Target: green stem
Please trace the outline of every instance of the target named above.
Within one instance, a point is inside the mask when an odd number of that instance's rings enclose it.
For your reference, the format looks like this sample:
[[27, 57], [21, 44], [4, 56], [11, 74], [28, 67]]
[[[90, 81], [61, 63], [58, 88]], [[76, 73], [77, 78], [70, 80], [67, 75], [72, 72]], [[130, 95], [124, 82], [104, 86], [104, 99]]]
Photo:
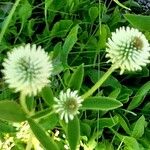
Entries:
[[93, 87], [80, 97], [84, 98], [82, 99], [85, 99], [93, 94], [105, 81], [111, 74], [116, 68], [115, 65], [112, 65], [108, 70], [98, 81]]
[[16, 8], [18, 5], [20, 1], [21, 0], [16, 0], [16, 1], [13, 6], [8, 16], [5, 21], [2, 29], [0, 33], [0, 44], [1, 42], [3, 37], [7, 29], [13, 15], [16, 9]]
[[24, 111], [28, 114], [30, 114], [30, 113], [27, 107], [26, 100], [26, 95], [25, 95], [22, 93], [20, 93], [20, 103]]

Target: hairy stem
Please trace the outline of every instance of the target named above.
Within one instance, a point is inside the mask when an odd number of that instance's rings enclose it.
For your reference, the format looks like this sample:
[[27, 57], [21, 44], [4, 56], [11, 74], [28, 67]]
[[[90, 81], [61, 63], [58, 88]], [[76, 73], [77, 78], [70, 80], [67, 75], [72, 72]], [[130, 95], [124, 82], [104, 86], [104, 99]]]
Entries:
[[30, 114], [30, 113], [27, 107], [26, 100], [26, 95], [25, 95], [22, 93], [20, 93], [20, 103], [24, 111], [28, 114]]

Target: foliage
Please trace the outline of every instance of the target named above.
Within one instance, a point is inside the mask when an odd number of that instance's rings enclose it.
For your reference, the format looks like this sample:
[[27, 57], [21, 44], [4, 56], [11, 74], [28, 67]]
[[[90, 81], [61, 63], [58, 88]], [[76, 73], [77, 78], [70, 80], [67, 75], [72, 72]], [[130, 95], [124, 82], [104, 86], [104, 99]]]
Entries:
[[[103, 84], [89, 97], [85, 99], [80, 109], [80, 113], [71, 121], [67, 124], [59, 118], [58, 114], [53, 113], [54, 97], [58, 97], [60, 91], [70, 88], [72, 90], [78, 90], [78, 94], [82, 96], [85, 93], [104, 75], [110, 67], [110, 63], [107, 63], [107, 59], [105, 56], [106, 43], [112, 32], [117, 28], [123, 26], [130, 26], [139, 29], [147, 38], [150, 43], [150, 21], [148, 12], [141, 11], [137, 14], [140, 7], [136, 0], [110, 1], [104, 0], [25, 0], [20, 0], [10, 17], [11, 10], [16, 3], [12, 0], [1, 0], [0, 5], [0, 69], [4, 69], [2, 63], [7, 56], [7, 52], [16, 46], [26, 43], [41, 45], [49, 55], [53, 63], [53, 70], [50, 82], [36, 97], [25, 97], [27, 107], [31, 113], [26, 113], [19, 103], [20, 98], [19, 93], [14, 93], [13, 89], [9, 89], [4, 81], [2, 71], [0, 75], [0, 139], [4, 142], [6, 133], [11, 137], [15, 137], [17, 132], [13, 124], [15, 122], [22, 122], [27, 120], [33, 133], [40, 142], [44, 149], [58, 149], [62, 150], [68, 148], [72, 150], [80, 149], [89, 150], [146, 150], [150, 149], [150, 104], [149, 100], [150, 96], [150, 89], [149, 74], [150, 64], [141, 71], [133, 72], [125, 72], [124, 75], [119, 75], [119, 70], [115, 70]], [[20, 140], [16, 140], [13, 149], [20, 150], [24, 150], [28, 144]]]

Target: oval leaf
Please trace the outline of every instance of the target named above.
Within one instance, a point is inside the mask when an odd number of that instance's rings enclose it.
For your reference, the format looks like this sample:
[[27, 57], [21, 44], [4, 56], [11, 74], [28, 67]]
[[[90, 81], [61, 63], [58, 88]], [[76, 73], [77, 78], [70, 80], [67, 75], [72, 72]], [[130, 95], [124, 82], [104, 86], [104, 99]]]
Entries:
[[8, 121], [18, 122], [22, 122], [22, 121], [26, 120], [26, 116], [24, 112], [21, 108], [20, 105], [19, 105], [15, 102], [14, 101], [4, 100], [5, 101], [0, 101], [0, 119]]
[[84, 68], [83, 64], [81, 65], [76, 69], [71, 77], [70, 82], [69, 80], [69, 85], [68, 86], [73, 90], [80, 90], [80, 88], [82, 84], [84, 73]]
[[65, 40], [65, 44], [64, 42], [61, 58], [62, 62], [64, 66], [67, 66], [67, 58], [69, 53], [76, 42], [77, 40], [77, 36], [79, 25], [76, 25], [76, 26], [72, 28]]
[[118, 120], [119, 121], [117, 116], [113, 116], [115, 117], [107, 118], [101, 118], [97, 120], [94, 124], [96, 126], [98, 122], [99, 124], [99, 128], [102, 129], [106, 127], [109, 128], [111, 128], [117, 124], [118, 124]]
[[129, 14], [125, 14], [124, 16], [127, 21], [136, 28], [141, 29], [139, 30], [150, 31], [150, 16], [139, 15]]
[[128, 150], [140, 150], [139, 144], [138, 143], [136, 139], [132, 137], [126, 136], [124, 136], [123, 139], [124, 142], [127, 147]]
[[68, 31], [72, 25], [73, 24], [72, 20], [60, 20], [60, 21], [55, 23], [51, 31], [51, 36], [54, 37], [65, 37]]
[[89, 10], [89, 15], [92, 22], [95, 21], [95, 20], [98, 16], [99, 15], [99, 11], [97, 7], [91, 7]]
[[86, 99], [82, 104], [82, 109], [95, 110], [101, 110], [106, 111], [115, 109], [122, 106], [122, 103], [119, 101], [118, 101], [115, 99], [107, 97], [97, 96], [99, 97], [91, 97]]
[[145, 122], [146, 124], [145, 120], [145, 117], [143, 116], [141, 116], [137, 121], [135, 125], [133, 130], [132, 135], [134, 138], [139, 138], [144, 134]]
[[150, 89], [150, 81], [149, 81], [143, 85], [137, 92], [136, 94], [133, 98], [128, 107], [128, 110], [132, 110], [137, 107], [143, 102], [144, 98], [147, 94]]
[[30, 118], [28, 118], [28, 122], [30, 126], [32, 131], [36, 137], [45, 148], [45, 149], [49, 150], [50, 149], [54, 150], [58, 150], [58, 148], [54, 141], [52, 141], [54, 140], [50, 138], [46, 133], [42, 127], [38, 125], [35, 121]]
[[68, 123], [67, 131], [67, 135], [69, 144], [71, 150], [76, 150], [78, 143], [79, 145], [80, 131], [80, 127], [79, 120], [75, 115], [75, 118], [71, 121]]
[[42, 94], [41, 92], [42, 97], [47, 105], [52, 106], [53, 102], [54, 104], [53, 93], [50, 87], [48, 86], [44, 87], [42, 90]]

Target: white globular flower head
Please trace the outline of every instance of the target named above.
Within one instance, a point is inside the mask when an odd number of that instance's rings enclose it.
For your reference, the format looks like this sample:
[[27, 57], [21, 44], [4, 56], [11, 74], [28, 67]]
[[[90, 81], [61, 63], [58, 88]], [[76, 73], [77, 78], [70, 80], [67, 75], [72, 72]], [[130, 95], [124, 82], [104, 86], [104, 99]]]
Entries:
[[16, 47], [18, 48], [13, 48], [13, 50], [9, 52], [8, 53], [8, 57], [4, 60], [3, 65], [4, 69], [2, 71], [4, 75], [4, 78], [9, 87], [15, 90], [15, 92], [21, 92], [26, 95], [37, 95], [37, 93], [41, 91], [43, 87], [47, 85], [50, 81], [49, 82], [49, 78], [52, 72], [52, 67], [53, 69], [52, 63], [47, 53], [39, 46], [37, 47], [34, 43], [33, 45], [29, 44], [25, 44], [27, 45]]
[[120, 74], [124, 74], [123, 73], [125, 70], [130, 71], [134, 71], [141, 70], [142, 68], [142, 66], [146, 66], [149, 62], [150, 64], [149, 56], [150, 58], [150, 46], [144, 34], [142, 33], [137, 29], [132, 28], [128, 27], [121, 27], [111, 34], [113, 35], [108, 39], [106, 51], [107, 52], [106, 57], [109, 58], [109, 62], [116, 65], [116, 68], [120, 68], [121, 70]]
[[62, 120], [64, 119], [67, 124], [69, 120], [73, 120], [74, 116], [78, 114], [79, 114], [79, 109], [82, 105], [83, 99], [79, 96], [78, 95], [78, 91], [72, 91], [69, 89], [68, 88], [66, 92], [61, 91], [59, 97], [60, 98], [56, 98], [56, 96], [54, 99], [56, 103], [55, 105], [54, 103], [54, 111], [60, 115], [60, 119]]

